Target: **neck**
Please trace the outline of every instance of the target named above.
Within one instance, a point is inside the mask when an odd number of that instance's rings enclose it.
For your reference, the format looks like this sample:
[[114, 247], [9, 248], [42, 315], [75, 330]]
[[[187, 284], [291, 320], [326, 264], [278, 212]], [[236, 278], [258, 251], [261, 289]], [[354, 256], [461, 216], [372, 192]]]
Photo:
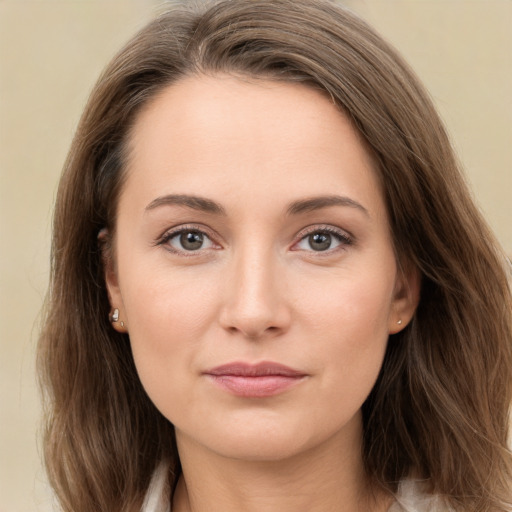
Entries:
[[178, 445], [183, 472], [174, 495], [173, 512], [211, 512], [221, 510], [225, 512], [296, 512], [300, 511], [317, 512], [384, 512], [391, 503], [390, 497], [370, 485], [365, 475], [361, 455], [361, 428], [356, 437], [338, 434], [321, 445], [279, 460], [243, 460], [222, 456], [199, 445], [177, 432]]

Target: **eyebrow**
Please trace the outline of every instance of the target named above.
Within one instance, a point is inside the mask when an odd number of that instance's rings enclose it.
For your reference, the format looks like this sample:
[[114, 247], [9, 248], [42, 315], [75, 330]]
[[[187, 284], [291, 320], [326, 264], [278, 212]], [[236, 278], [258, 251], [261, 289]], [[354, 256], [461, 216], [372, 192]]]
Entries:
[[328, 195], [326, 196], [319, 196], [296, 201], [290, 204], [287, 210], [287, 215], [295, 215], [333, 206], [340, 206], [354, 208], [359, 210], [367, 216], [370, 216], [368, 210], [358, 202], [346, 196], [332, 195]]
[[[226, 215], [225, 209], [215, 201], [198, 196], [187, 195], [183, 194], [172, 194], [155, 198], [145, 209], [146, 212], [162, 206], [184, 206], [196, 210], [219, 215]], [[369, 216], [368, 210], [362, 205], [349, 197], [336, 195], [313, 197], [295, 201], [288, 206], [287, 211], [287, 215], [296, 215], [324, 208], [335, 206], [351, 207], [362, 211], [365, 215]]]
[[211, 200], [197, 196], [185, 195], [181, 194], [177, 195], [172, 194], [159, 197], [153, 200], [145, 209], [146, 212], [162, 206], [171, 206], [175, 205], [180, 206], [184, 206], [192, 209], [214, 214], [222, 215], [226, 215], [224, 208], [219, 204]]

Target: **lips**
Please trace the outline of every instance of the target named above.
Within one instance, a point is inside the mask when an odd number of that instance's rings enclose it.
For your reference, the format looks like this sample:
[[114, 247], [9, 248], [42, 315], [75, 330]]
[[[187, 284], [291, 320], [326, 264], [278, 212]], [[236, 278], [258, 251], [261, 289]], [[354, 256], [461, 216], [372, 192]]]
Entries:
[[215, 367], [203, 373], [222, 389], [240, 397], [253, 398], [261, 398], [268, 397], [282, 393], [302, 381], [308, 374], [278, 363], [268, 362], [264, 362], [254, 365], [241, 362], [235, 362]]

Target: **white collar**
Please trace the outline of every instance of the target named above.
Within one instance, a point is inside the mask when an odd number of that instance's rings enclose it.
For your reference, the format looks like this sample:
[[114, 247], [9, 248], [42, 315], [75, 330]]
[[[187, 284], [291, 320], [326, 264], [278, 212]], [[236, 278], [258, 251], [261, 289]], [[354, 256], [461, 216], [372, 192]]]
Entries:
[[425, 482], [420, 480], [406, 479], [400, 482], [398, 492], [396, 497], [396, 501], [387, 512], [449, 512], [451, 511], [439, 496], [429, 494], [424, 492]]
[[[448, 512], [449, 509], [444, 506], [438, 496], [433, 496], [422, 492], [422, 481], [407, 479], [400, 483], [395, 503], [390, 508], [387, 512], [437, 512], [444, 511]], [[157, 468], [153, 475], [140, 512], [171, 512], [170, 505], [170, 491], [168, 477], [169, 465], [162, 462]]]
[[153, 475], [140, 512], [170, 512], [170, 491], [168, 477], [169, 465], [161, 462]]

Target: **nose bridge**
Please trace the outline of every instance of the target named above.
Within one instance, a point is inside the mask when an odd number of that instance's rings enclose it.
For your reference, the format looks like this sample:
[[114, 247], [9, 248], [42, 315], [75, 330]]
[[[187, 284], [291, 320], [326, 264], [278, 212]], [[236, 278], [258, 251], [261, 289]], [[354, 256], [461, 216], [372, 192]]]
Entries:
[[252, 241], [239, 247], [233, 256], [232, 271], [229, 277], [231, 282], [227, 283], [228, 291], [223, 317], [223, 325], [230, 330], [239, 332], [250, 338], [259, 337], [265, 333], [281, 331], [285, 329], [288, 323], [288, 315], [284, 300], [282, 285], [277, 278], [279, 271], [279, 264], [272, 248]]
[[252, 244], [250, 246], [241, 250], [235, 265], [238, 284], [236, 288], [238, 291], [237, 301], [244, 307], [246, 307], [250, 310], [253, 306], [262, 307], [272, 301], [273, 295], [273, 277], [275, 264], [269, 250]]

